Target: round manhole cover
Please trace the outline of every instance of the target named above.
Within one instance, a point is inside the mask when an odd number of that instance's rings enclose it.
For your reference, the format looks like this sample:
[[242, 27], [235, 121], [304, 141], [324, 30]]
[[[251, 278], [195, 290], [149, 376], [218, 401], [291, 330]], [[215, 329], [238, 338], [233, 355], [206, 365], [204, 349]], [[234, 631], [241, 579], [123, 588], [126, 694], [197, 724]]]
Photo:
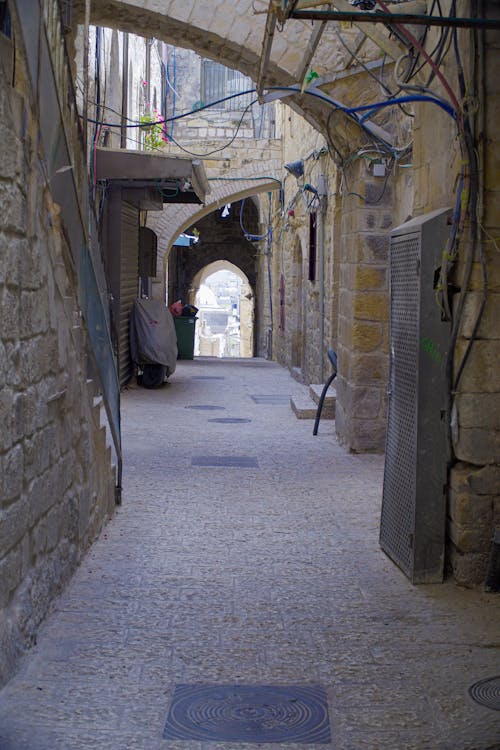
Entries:
[[482, 705], [495, 710], [500, 710], [500, 676], [495, 676], [495, 677], [484, 679], [472, 685], [469, 689], [469, 693], [473, 700]]
[[218, 406], [214, 405], [189, 405], [185, 407], [186, 409], [214, 411], [215, 410], [225, 410], [225, 407]]

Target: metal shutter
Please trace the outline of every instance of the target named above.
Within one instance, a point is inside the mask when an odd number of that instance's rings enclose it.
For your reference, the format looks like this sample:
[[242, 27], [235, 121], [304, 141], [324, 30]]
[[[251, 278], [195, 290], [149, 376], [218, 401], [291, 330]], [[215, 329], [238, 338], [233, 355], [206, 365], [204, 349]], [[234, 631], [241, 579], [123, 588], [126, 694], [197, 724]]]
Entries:
[[123, 387], [130, 379], [133, 373], [133, 367], [130, 355], [129, 333], [130, 325], [130, 314], [134, 300], [138, 297], [139, 261], [139, 210], [123, 200], [121, 212], [121, 251], [120, 274], [120, 310], [119, 333], [119, 372], [120, 386]]

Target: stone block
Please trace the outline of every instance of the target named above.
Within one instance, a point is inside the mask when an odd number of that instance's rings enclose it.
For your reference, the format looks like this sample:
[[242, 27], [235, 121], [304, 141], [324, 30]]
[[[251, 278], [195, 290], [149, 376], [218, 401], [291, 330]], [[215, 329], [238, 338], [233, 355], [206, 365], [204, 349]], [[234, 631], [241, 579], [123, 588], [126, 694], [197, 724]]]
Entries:
[[344, 405], [347, 412], [351, 417], [356, 419], [375, 418], [380, 416], [383, 399], [383, 394], [382, 389], [361, 387], [347, 387]]
[[27, 220], [26, 201], [22, 193], [14, 183], [4, 182], [0, 182], [0, 204], [2, 207], [2, 225], [5, 231], [11, 231], [22, 235], [26, 232]]
[[21, 295], [21, 304], [22, 312], [20, 330], [22, 338], [29, 338], [37, 334], [45, 334], [49, 328], [49, 308], [47, 295], [46, 291], [43, 289], [35, 291], [24, 291]]
[[354, 352], [372, 352], [380, 348], [383, 340], [383, 331], [380, 323], [366, 322], [355, 320], [352, 324], [351, 342], [352, 348]]
[[465, 554], [461, 551], [457, 549], [455, 545], [449, 544], [449, 559], [454, 579], [458, 585], [469, 587], [475, 587], [484, 583], [487, 573], [489, 557], [488, 553], [482, 552], [478, 552]]
[[364, 194], [367, 206], [373, 205], [379, 207], [392, 207], [392, 187], [390, 184], [390, 176], [388, 181], [381, 180], [376, 182], [367, 182], [364, 187]]
[[46, 514], [52, 506], [59, 502], [63, 495], [61, 476], [61, 468], [58, 463], [44, 472], [34, 480], [29, 486], [28, 494], [30, 505], [29, 523], [30, 527], [34, 526], [42, 516]]
[[30, 537], [32, 558], [33, 558], [33, 562], [46, 551], [47, 543], [47, 524], [46, 517], [40, 519], [36, 526], [32, 528]]
[[0, 556], [8, 551], [17, 545], [28, 530], [28, 524], [29, 508], [27, 498], [20, 498], [17, 502], [13, 503], [6, 508], [0, 511]]
[[1, 472], [0, 473], [0, 498], [2, 506], [7, 506], [14, 500], [20, 496], [23, 488], [23, 483], [24, 461], [23, 448], [21, 444], [15, 444], [8, 452], [1, 456], [0, 463]]
[[[460, 381], [459, 388], [460, 393], [475, 392], [500, 392], [500, 369], [498, 365], [500, 358], [500, 340], [476, 340], [473, 344]], [[464, 339], [460, 338], [457, 342], [454, 361], [454, 374], [461, 362], [468, 342]]]
[[[19, 546], [12, 549], [0, 559], [0, 609], [6, 606], [9, 602], [12, 593], [18, 586], [22, 579], [22, 551]], [[0, 618], [1, 622], [3, 618]]]
[[500, 392], [498, 393], [461, 393], [457, 396], [455, 401], [458, 412], [459, 427], [470, 428], [476, 427], [500, 430]]
[[[476, 333], [477, 338], [484, 339], [500, 339], [500, 327], [498, 324], [498, 316], [500, 308], [500, 293], [495, 293], [490, 290], [487, 295], [486, 304], [483, 311], [478, 329]], [[474, 328], [482, 301], [482, 294], [479, 292], [471, 292], [466, 295], [460, 331], [460, 335], [466, 338], [470, 338]], [[455, 295], [455, 308], [458, 301], [458, 295]]]
[[357, 453], [373, 452], [376, 453], [383, 453], [385, 449], [386, 427], [386, 419], [351, 419], [348, 438], [345, 443], [351, 451]]
[[18, 140], [13, 137], [12, 129], [3, 121], [0, 124], [0, 143], [5, 144], [9, 144], [9, 147], [2, 150], [1, 171], [2, 180], [9, 180], [15, 182], [16, 178], [21, 173], [21, 157], [22, 151]]
[[38, 408], [37, 407], [37, 398], [35, 390], [32, 388], [15, 395], [13, 402], [13, 437], [14, 441], [20, 441], [23, 437], [32, 435], [36, 428]]
[[481, 553], [486, 549], [490, 548], [493, 535], [493, 529], [489, 526], [477, 526], [473, 528], [461, 526], [455, 523], [448, 523], [448, 534], [449, 538], [454, 545], [456, 549], [463, 553]]
[[458, 493], [462, 493], [468, 495], [472, 493], [479, 495], [500, 495], [500, 466], [493, 464], [484, 466], [480, 468], [469, 464], [458, 463], [450, 470], [450, 484], [452, 489]]
[[0, 391], [0, 453], [9, 449], [13, 442], [13, 423], [12, 414], [13, 404], [15, 396], [15, 392], [4, 386]]
[[50, 551], [56, 547], [60, 539], [61, 519], [61, 506], [59, 503], [47, 513], [46, 520], [46, 525], [47, 531], [46, 535], [47, 543], [47, 550]]
[[388, 299], [388, 294], [376, 292], [363, 292], [355, 295], [353, 301], [353, 314], [355, 318], [366, 320], [381, 321], [387, 321], [389, 312]]
[[355, 271], [353, 289], [356, 290], [374, 290], [387, 289], [387, 271], [385, 267], [379, 268], [372, 266], [357, 266]]
[[0, 292], [0, 337], [4, 342], [10, 340], [15, 341], [19, 336], [21, 326], [20, 319], [20, 303], [17, 291], [4, 287]]
[[449, 515], [452, 522], [459, 527], [468, 529], [483, 528], [487, 529], [492, 535], [493, 511], [493, 497], [489, 495], [475, 495], [465, 492], [458, 492], [454, 489], [450, 489], [449, 496]]
[[20, 255], [22, 251], [21, 246], [21, 241], [0, 233], [0, 251], [2, 259], [0, 266], [0, 285], [18, 288], [20, 280]]
[[478, 465], [493, 464], [497, 462], [500, 455], [500, 431], [476, 428], [460, 428], [458, 438], [454, 445], [455, 454], [458, 460]]

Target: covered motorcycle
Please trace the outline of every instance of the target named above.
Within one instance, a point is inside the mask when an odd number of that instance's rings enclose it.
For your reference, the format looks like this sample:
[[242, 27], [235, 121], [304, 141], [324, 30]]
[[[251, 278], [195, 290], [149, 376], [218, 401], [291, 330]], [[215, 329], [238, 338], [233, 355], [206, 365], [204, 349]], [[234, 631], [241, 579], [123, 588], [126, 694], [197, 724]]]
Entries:
[[145, 388], [157, 388], [175, 371], [177, 359], [177, 343], [175, 327], [171, 313], [161, 300], [143, 299], [136, 299], [131, 313], [130, 330], [130, 342], [132, 359], [142, 373], [138, 378]]

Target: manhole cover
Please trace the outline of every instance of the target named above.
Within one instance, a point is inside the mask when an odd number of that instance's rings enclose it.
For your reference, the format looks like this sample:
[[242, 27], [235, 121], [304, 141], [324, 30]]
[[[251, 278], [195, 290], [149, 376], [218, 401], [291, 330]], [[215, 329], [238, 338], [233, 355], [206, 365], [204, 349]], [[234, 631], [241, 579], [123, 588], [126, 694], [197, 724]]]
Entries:
[[331, 742], [327, 700], [324, 688], [312, 686], [250, 686], [246, 685], [226, 686], [181, 685], [176, 687], [171, 703], [163, 736], [168, 739], [227, 742], [274, 743], [292, 742], [303, 744], [325, 744]]
[[245, 418], [213, 418], [206, 420], [211, 423], [234, 424], [238, 424], [249, 423], [253, 420]]
[[472, 685], [469, 689], [469, 693], [473, 700], [482, 705], [495, 710], [500, 710], [500, 675], [482, 680]]
[[206, 411], [213, 410], [225, 410], [225, 407], [218, 406], [214, 405], [189, 405], [185, 407], [186, 409], [201, 410], [208, 410]]
[[241, 368], [242, 367], [253, 368], [257, 368], [270, 367], [274, 366], [272, 362], [250, 362], [248, 363], [240, 363]]
[[213, 380], [220, 381], [218, 380], [223, 380], [226, 378], [223, 376], [191, 376], [192, 381], [193, 380]]
[[250, 468], [259, 466], [256, 458], [248, 456], [193, 456], [191, 464], [194, 466], [221, 467], [243, 467]]
[[289, 405], [290, 401], [290, 395], [250, 395], [253, 401], [258, 404], [283, 405]]

